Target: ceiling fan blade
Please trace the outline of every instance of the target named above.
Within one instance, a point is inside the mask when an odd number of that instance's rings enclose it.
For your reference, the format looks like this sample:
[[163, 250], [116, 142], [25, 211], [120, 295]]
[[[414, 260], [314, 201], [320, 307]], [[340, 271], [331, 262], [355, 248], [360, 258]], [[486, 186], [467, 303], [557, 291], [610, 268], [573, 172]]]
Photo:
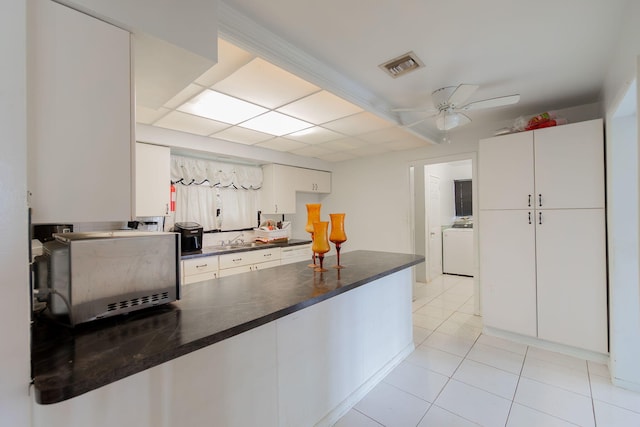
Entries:
[[466, 84], [460, 84], [453, 92], [449, 97], [447, 102], [453, 106], [459, 106], [464, 104], [475, 92], [479, 87], [478, 85]]
[[491, 108], [509, 105], [519, 102], [520, 98], [519, 93], [514, 95], [506, 96], [499, 97], [473, 102], [458, 108], [460, 110], [467, 110], [487, 108]]
[[429, 113], [434, 112], [432, 113], [437, 113], [438, 110], [433, 109], [435, 108], [427, 107], [422, 108], [418, 107], [414, 107], [416, 108], [395, 108], [390, 111], [395, 112], [424, 112]]
[[471, 122], [470, 118], [464, 114], [455, 112], [453, 113], [444, 112], [438, 116], [436, 120], [436, 125], [439, 130], [443, 131], [447, 131], [457, 127], [465, 125]]

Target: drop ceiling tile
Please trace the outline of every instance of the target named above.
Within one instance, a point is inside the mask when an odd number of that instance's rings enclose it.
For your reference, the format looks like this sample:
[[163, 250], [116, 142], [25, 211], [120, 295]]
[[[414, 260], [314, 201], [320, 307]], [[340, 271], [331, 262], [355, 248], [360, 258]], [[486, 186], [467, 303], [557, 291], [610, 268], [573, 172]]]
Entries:
[[212, 86], [232, 74], [239, 68], [245, 65], [255, 58], [256, 56], [220, 38], [218, 40], [218, 63], [212, 67], [200, 76], [195, 82], [203, 86], [208, 87]]
[[162, 107], [158, 109], [147, 107], [138, 104], [136, 107], [136, 123], [151, 124], [165, 115], [172, 110]]
[[379, 130], [393, 126], [394, 124], [386, 120], [382, 119], [371, 113], [367, 112], [364, 112], [353, 115], [327, 123], [322, 126], [350, 136], [355, 136]]
[[357, 157], [363, 157], [373, 155], [381, 154], [392, 151], [384, 146], [384, 144], [377, 144], [375, 145], [370, 145], [363, 147], [347, 151], [346, 153], [355, 155]]
[[314, 126], [301, 131], [286, 135], [286, 138], [310, 144], [316, 144], [320, 143], [334, 140], [344, 138], [344, 135], [328, 129], [318, 126]]
[[333, 151], [345, 151], [366, 146], [368, 145], [366, 142], [352, 137], [347, 138], [343, 138], [338, 140], [326, 142], [327, 143], [318, 144], [318, 147]]
[[207, 88], [196, 84], [191, 84], [185, 88], [164, 104], [164, 106], [171, 109], [175, 109], [185, 102]]
[[269, 108], [276, 108], [320, 90], [320, 88], [260, 58], [256, 58], [226, 78], [211, 87], [216, 90]]
[[393, 151], [400, 151], [405, 150], [422, 147], [429, 145], [429, 143], [416, 138], [414, 139], [410, 139], [395, 141], [381, 144]]
[[313, 124], [273, 111], [271, 111], [243, 122], [239, 124], [239, 126], [261, 132], [268, 133], [275, 136], [281, 136], [302, 130], [311, 127]]
[[251, 145], [268, 140], [273, 138], [273, 135], [263, 133], [237, 126], [233, 126], [211, 135], [211, 137], [227, 140], [233, 142]]
[[353, 155], [345, 152], [333, 152], [335, 153], [331, 153], [317, 156], [317, 158], [330, 162], [337, 162], [349, 160], [356, 158], [357, 157]]
[[321, 155], [326, 155], [331, 153], [330, 151], [320, 148], [316, 146], [309, 146], [290, 151], [291, 153], [302, 156], [311, 157], [317, 157]]
[[321, 124], [358, 113], [363, 111], [363, 109], [328, 92], [323, 90], [303, 98], [277, 109], [276, 110], [315, 124]]
[[198, 95], [181, 105], [177, 110], [234, 125], [259, 115], [269, 110], [259, 106], [212, 90], [206, 89]]
[[200, 135], [209, 135], [228, 127], [228, 124], [200, 117], [177, 111], [173, 111], [153, 124], [156, 126], [185, 132]]
[[416, 138], [415, 136], [410, 134], [401, 128], [397, 127], [389, 127], [387, 128], [364, 134], [358, 136], [359, 138], [367, 141], [373, 143], [381, 143], [401, 140], [406, 139], [411, 139]]
[[255, 144], [255, 146], [271, 149], [279, 151], [289, 151], [302, 148], [308, 145], [297, 141], [285, 139], [285, 138], [278, 137], [267, 141]]

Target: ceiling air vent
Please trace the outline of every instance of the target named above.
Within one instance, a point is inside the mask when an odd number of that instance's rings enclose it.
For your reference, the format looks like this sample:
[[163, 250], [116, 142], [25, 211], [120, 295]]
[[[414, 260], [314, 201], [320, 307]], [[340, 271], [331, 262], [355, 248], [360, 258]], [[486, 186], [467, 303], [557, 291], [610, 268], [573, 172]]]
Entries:
[[424, 66], [423, 62], [412, 52], [408, 52], [408, 53], [393, 59], [379, 66], [392, 77], [396, 78], [409, 72], [416, 69], [420, 68]]

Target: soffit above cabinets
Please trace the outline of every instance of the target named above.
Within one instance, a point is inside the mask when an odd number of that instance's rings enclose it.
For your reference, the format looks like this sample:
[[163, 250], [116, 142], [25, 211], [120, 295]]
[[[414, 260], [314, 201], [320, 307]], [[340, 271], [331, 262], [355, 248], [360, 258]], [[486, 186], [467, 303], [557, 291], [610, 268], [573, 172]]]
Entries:
[[[137, 122], [163, 128], [209, 137], [217, 139], [310, 157], [332, 162], [429, 145], [429, 141], [412, 134], [396, 124], [364, 110], [360, 107], [288, 72], [220, 38], [219, 43], [219, 62], [184, 84], [173, 96], [158, 106], [159, 96], [146, 92], [136, 92]], [[136, 80], [144, 80], [145, 69], [137, 70]], [[249, 108], [234, 109], [234, 105]], [[161, 50], [162, 46], [155, 45], [154, 49]], [[282, 126], [274, 128], [280, 121]], [[154, 54], [162, 56], [161, 51]]]

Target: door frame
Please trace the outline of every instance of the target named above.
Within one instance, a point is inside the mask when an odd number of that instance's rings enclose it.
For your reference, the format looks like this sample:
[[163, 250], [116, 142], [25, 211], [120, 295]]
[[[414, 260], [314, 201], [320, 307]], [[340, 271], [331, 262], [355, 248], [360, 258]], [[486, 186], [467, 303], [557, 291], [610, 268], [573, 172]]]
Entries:
[[419, 180], [424, 182], [424, 167], [431, 165], [442, 163], [447, 163], [465, 160], [471, 160], [472, 166], [472, 207], [474, 214], [474, 236], [473, 240], [474, 256], [474, 311], [477, 316], [481, 313], [479, 270], [478, 229], [480, 226], [478, 219], [479, 215], [478, 194], [478, 177], [477, 173], [478, 161], [477, 152], [466, 152], [456, 154], [416, 160], [409, 162], [408, 166], [412, 177], [411, 194], [410, 194], [412, 205], [410, 220], [411, 220], [412, 240], [414, 252], [418, 254], [425, 255], [425, 259], [428, 260], [428, 254], [427, 235], [425, 232], [425, 201], [426, 193], [424, 190], [424, 185], [418, 185]]

